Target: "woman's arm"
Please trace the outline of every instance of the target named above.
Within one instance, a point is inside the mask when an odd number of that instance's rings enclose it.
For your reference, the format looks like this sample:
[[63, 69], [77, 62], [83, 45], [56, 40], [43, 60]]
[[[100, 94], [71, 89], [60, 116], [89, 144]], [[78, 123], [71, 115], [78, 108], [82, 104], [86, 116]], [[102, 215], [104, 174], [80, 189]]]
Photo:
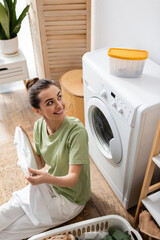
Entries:
[[[69, 171], [67, 175], [66, 176], [62, 176], [58, 177], [52, 175], [46, 172], [29, 168], [29, 173], [27, 177], [26, 175], [27, 180], [33, 185], [36, 185], [44, 183], [52, 184], [56, 186], [67, 187], [72, 187], [76, 185], [78, 181], [82, 165], [70, 165], [69, 167]], [[31, 176], [32, 175], [34, 176]]]
[[42, 156], [43, 155], [38, 155], [33, 147], [33, 146], [28, 136], [28, 135], [21, 125], [19, 125], [19, 126], [26, 135], [29, 141], [31, 147], [36, 161], [37, 167], [39, 169], [43, 168], [45, 166], [45, 162]]

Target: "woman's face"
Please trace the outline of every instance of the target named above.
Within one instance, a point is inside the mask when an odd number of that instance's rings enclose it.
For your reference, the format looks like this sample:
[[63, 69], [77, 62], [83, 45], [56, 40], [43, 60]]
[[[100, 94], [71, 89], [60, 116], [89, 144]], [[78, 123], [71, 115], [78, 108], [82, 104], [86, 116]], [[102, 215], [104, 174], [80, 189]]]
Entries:
[[38, 96], [39, 100], [40, 98], [40, 102], [39, 107], [41, 108], [37, 110], [40, 111], [36, 113], [38, 113], [44, 117], [45, 119], [52, 120], [63, 120], [65, 117], [65, 103], [62, 97], [62, 95], [60, 89], [53, 85], [52, 84], [49, 88], [42, 90]]

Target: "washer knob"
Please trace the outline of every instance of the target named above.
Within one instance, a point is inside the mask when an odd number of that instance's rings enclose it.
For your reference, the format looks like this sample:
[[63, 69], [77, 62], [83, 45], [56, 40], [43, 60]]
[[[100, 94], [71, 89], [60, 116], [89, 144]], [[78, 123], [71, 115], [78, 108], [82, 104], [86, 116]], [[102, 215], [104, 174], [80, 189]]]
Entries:
[[113, 108], [114, 107], [116, 107], [116, 102], [114, 100], [112, 103]]
[[102, 89], [100, 92], [100, 96], [106, 98], [107, 98], [107, 93], [105, 89]]
[[122, 108], [118, 108], [118, 112], [122, 114], [123, 113], [123, 109]]

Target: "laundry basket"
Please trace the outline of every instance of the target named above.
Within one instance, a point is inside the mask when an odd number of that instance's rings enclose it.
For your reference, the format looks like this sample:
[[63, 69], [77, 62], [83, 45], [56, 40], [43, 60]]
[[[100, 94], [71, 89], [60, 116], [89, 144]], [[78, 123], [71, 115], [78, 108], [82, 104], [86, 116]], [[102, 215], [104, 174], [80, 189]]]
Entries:
[[100, 232], [107, 232], [108, 228], [112, 226], [116, 227], [123, 231], [127, 231], [131, 236], [131, 239], [142, 240], [141, 236], [140, 235], [136, 230], [132, 228], [128, 221], [127, 221], [123, 218], [117, 215], [110, 215], [106, 216], [95, 218], [89, 220], [83, 221], [73, 224], [67, 225], [63, 227], [58, 228], [33, 236], [27, 240], [49, 240], [52, 236], [60, 234], [64, 234], [68, 233], [72, 234], [77, 237], [79, 237], [85, 232], [95, 232], [93, 231]]

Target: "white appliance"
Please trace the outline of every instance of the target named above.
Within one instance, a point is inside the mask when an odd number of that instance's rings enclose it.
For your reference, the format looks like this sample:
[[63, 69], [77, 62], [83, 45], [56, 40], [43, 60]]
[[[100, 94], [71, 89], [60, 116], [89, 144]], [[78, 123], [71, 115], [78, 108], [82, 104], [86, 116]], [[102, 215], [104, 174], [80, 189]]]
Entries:
[[28, 79], [29, 75], [28, 74], [28, 70], [26, 60], [21, 50], [19, 50], [19, 52], [13, 55], [5, 55], [1, 54], [0, 57], [0, 84], [4, 84], [10, 82], [12, 82], [20, 80], [24, 80]]
[[90, 155], [119, 199], [127, 209], [137, 204], [150, 152], [160, 113], [160, 66], [148, 59], [146, 61], [144, 69], [141, 78], [119, 78], [109, 74], [108, 57], [107, 53], [108, 49], [99, 50], [87, 53], [83, 57], [83, 70], [84, 92], [85, 114], [85, 124], [89, 137], [89, 147]]

